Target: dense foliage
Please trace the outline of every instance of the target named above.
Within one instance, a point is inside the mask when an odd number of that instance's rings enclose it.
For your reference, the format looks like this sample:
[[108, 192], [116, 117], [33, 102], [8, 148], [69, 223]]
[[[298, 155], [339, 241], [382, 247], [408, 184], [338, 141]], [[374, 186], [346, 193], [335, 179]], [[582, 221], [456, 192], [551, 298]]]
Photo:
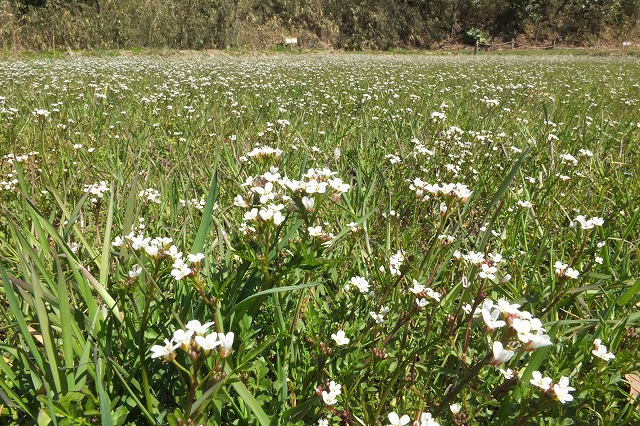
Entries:
[[448, 42], [461, 42], [469, 31], [479, 31], [494, 40], [544, 44], [556, 41], [566, 44], [589, 44], [600, 41], [620, 41], [638, 36], [640, 14], [640, 0], [299, 0], [0, 0], [0, 47], [19, 49], [163, 47], [185, 49], [241, 47], [258, 48], [271, 48], [283, 42], [285, 36], [297, 36], [302, 46], [349, 49], [385, 49], [397, 47], [433, 48]]
[[640, 68], [636, 59], [591, 59], [475, 57], [439, 58], [350, 55], [289, 55], [268, 58], [182, 59], [118, 58], [4, 62], [0, 68], [0, 247], [0, 423], [25, 425], [128, 424], [391, 425], [480, 424], [638, 424], [640, 404], [628, 382], [638, 375], [640, 279], [639, 247]]

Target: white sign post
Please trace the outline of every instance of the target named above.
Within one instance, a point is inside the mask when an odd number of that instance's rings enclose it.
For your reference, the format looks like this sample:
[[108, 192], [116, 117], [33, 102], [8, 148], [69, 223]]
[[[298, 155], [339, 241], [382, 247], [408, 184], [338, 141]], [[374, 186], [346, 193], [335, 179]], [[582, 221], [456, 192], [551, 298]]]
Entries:
[[285, 45], [291, 47], [295, 46], [298, 44], [298, 40], [297, 37], [285, 37]]

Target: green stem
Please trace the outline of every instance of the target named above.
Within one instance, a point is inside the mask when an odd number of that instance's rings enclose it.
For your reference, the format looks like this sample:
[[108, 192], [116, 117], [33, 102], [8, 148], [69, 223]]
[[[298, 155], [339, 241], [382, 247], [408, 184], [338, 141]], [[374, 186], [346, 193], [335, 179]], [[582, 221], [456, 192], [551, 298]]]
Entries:
[[179, 369], [185, 373], [186, 373], [190, 380], [193, 380], [193, 377], [190, 371], [189, 371], [174, 359], [172, 361], [173, 364]]
[[476, 377], [483, 367], [488, 364], [491, 358], [492, 354], [490, 351], [486, 356], [475, 365], [464, 377], [443, 399], [440, 403], [438, 407], [435, 411], [435, 416], [438, 416], [442, 411], [460, 392], [472, 379]]
[[[139, 334], [139, 339], [138, 343], [140, 362], [143, 390], [145, 397], [145, 401], [148, 412], [153, 413], [153, 409], [152, 398], [149, 381], [147, 370], [146, 355], [144, 341], [145, 330], [147, 325], [149, 310], [151, 301], [151, 297], [147, 293]], [[153, 291], [149, 287], [148, 291]]]
[[201, 365], [201, 361], [199, 358], [194, 365], [194, 370], [193, 375], [189, 375], [191, 379], [187, 397], [187, 403], [185, 409], [184, 414], [191, 418], [191, 408], [195, 400], [195, 396], [198, 389], [198, 380], [197, 380], [199, 369]]

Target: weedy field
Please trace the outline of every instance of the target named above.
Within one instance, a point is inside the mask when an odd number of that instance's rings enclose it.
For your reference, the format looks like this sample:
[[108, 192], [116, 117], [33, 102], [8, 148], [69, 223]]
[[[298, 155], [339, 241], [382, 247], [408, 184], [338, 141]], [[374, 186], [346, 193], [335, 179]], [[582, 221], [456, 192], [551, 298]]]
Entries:
[[324, 54], [255, 57], [71, 58], [60, 60], [4, 60], [0, 69], [0, 352], [0, 424], [319, 425], [638, 424], [640, 270], [638, 263], [640, 236], [640, 60], [632, 58], [510, 57], [449, 57]]

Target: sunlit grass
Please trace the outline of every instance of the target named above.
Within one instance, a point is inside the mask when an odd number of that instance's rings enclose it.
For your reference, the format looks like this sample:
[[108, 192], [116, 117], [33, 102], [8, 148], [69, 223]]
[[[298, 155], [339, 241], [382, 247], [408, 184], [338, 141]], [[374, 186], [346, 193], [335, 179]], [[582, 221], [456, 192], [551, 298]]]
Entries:
[[[262, 57], [78, 58], [59, 60], [6, 60], [0, 68], [0, 251], [2, 286], [0, 349], [2, 419], [16, 424], [155, 424], [317, 424], [319, 420], [374, 425], [409, 418], [428, 425], [428, 412], [441, 424], [504, 424], [520, 422], [634, 423], [638, 415], [624, 375], [637, 373], [640, 210], [638, 167], [640, 130], [638, 61], [632, 58], [502, 57], [442, 57], [321, 54]], [[199, 338], [191, 320], [211, 323]]]

